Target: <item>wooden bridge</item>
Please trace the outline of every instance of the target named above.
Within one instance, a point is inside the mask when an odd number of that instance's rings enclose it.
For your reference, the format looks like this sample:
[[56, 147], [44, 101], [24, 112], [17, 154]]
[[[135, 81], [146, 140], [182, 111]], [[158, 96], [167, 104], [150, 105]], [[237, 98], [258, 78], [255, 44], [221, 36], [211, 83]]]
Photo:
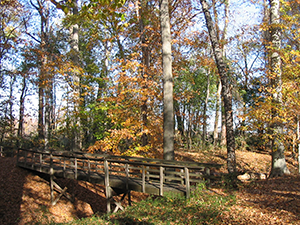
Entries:
[[[167, 192], [183, 194], [189, 199], [191, 191], [191, 187], [203, 181], [204, 179], [209, 178], [211, 168], [219, 168], [221, 164], [208, 164], [191, 162], [177, 161], [173, 161], [156, 159], [96, 154], [92, 154], [77, 152], [53, 151], [42, 151], [22, 149], [18, 149], [17, 160], [17, 166], [50, 175], [51, 204], [56, 204], [60, 197], [64, 195], [71, 200], [72, 199], [68, 194], [66, 188], [61, 188], [54, 180], [54, 178], [66, 178], [86, 181], [101, 184], [105, 186], [107, 203], [107, 212], [111, 212], [111, 203], [113, 200], [113, 192], [116, 194], [123, 194], [121, 202], [127, 194], [130, 205], [130, 191], [135, 191], [163, 196]], [[114, 202], [116, 206], [114, 212], [123, 208], [119, 202]], [[60, 192], [58, 197], [54, 200], [54, 190]]]

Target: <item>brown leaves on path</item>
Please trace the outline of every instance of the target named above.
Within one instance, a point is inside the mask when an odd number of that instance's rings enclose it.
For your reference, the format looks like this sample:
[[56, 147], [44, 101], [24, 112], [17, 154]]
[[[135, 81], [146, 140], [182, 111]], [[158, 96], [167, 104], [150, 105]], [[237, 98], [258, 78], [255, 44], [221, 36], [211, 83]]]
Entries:
[[300, 175], [292, 175], [289, 176], [274, 178], [266, 180], [256, 180], [249, 183], [241, 184], [239, 190], [235, 193], [237, 201], [235, 205], [231, 207], [230, 212], [226, 212], [224, 215], [230, 217], [228, 224], [300, 224]]

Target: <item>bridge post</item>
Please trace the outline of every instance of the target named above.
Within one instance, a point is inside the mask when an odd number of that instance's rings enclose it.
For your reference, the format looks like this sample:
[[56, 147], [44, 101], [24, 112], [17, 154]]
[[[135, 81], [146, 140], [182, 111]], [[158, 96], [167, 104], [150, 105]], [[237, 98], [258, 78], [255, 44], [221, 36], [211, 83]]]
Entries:
[[185, 172], [185, 176], [186, 190], [186, 198], [190, 198], [190, 186], [189, 173], [189, 169], [186, 167], [184, 168]]
[[145, 174], [146, 170], [145, 172], [145, 167], [143, 164], [142, 169], [142, 192], [145, 193], [145, 176], [146, 178]]
[[160, 166], [160, 195], [163, 196], [163, 191], [164, 177], [164, 167]]
[[128, 184], [129, 176], [129, 166], [127, 162], [125, 165], [126, 182], [126, 190], [127, 192], [129, 188]]
[[78, 168], [77, 161], [77, 157], [75, 157], [74, 160], [75, 171], [74, 172], [74, 179], [77, 180], [78, 176]]
[[[211, 171], [210, 173], [210, 168], [206, 168], [205, 171], [205, 175], [206, 175], [208, 176], [206, 177], [210, 177]], [[210, 183], [210, 179], [208, 178], [207, 181], [209, 183]]]
[[131, 191], [129, 189], [129, 165], [127, 162], [125, 166], [126, 174], [126, 193], [124, 194], [127, 194], [128, 198], [128, 203], [131, 207]]
[[88, 181], [90, 182], [91, 181], [90, 176], [91, 178], [91, 166], [90, 159], [88, 159]]
[[104, 160], [104, 164], [105, 180], [106, 195], [107, 205], [107, 213], [110, 213], [111, 211], [111, 202], [110, 202], [112, 197], [112, 193], [109, 182], [109, 170], [108, 163], [107, 159]]
[[53, 206], [54, 200], [54, 179], [53, 181], [54, 177], [53, 164], [53, 160], [52, 149], [50, 152], [50, 197], [51, 203]]

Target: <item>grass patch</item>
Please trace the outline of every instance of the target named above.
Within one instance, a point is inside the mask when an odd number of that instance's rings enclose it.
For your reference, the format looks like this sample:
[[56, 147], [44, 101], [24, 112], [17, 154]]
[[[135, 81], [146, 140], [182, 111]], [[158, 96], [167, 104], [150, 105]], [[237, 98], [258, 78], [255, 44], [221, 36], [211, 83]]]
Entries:
[[127, 207], [125, 211], [112, 214], [108, 214], [101, 217], [93, 217], [80, 220], [70, 223], [71, 224], [115, 224], [150, 225], [160, 224], [164, 225], [173, 224], [221, 224], [222, 220], [221, 216], [223, 211], [228, 210], [231, 205], [235, 203], [235, 197], [232, 195], [225, 196], [217, 194], [206, 188], [204, 184], [200, 184], [192, 194], [190, 199], [185, 199], [185, 197], [167, 195], [163, 197], [155, 197], [153, 196], [130, 207]]

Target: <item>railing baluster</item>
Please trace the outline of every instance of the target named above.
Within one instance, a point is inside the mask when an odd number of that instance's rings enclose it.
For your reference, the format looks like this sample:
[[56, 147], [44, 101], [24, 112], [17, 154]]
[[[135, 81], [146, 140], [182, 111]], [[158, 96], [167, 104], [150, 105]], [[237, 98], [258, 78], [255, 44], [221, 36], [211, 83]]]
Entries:
[[210, 168], [205, 168], [205, 176], [206, 174], [208, 178], [207, 181], [209, 184], [210, 182], [210, 177], [209, 179], [210, 175]]
[[54, 176], [53, 165], [53, 158], [52, 151], [50, 151], [50, 191], [51, 203], [53, 203], [54, 199], [54, 192], [53, 194], [54, 190], [53, 181]]
[[88, 180], [90, 183], [91, 169], [90, 158], [89, 160], [88, 158]]
[[63, 160], [63, 176], [66, 177], [66, 158], [64, 155]]
[[43, 157], [44, 156], [40, 153], [39, 155], [40, 165], [39, 164], [40, 168], [40, 173], [42, 170], [42, 165], [43, 161], [42, 163]]
[[128, 191], [128, 186], [129, 188], [128, 184], [129, 185], [128, 183], [129, 179], [129, 166], [127, 162], [125, 165], [126, 182], [126, 191]]
[[189, 198], [190, 196], [190, 184], [189, 173], [189, 169], [186, 167], [184, 168], [185, 172], [185, 176], [186, 190], [186, 198]]
[[164, 177], [164, 167], [160, 166], [160, 195], [163, 196], [163, 191]]
[[147, 171], [147, 181], [151, 180], [150, 179], [150, 177], [149, 166], [146, 167]]
[[79, 178], [76, 176], [78, 176], [77, 165], [77, 157], [74, 158], [75, 168], [75, 175], [74, 173], [75, 179]]
[[142, 192], [145, 193], [145, 167], [146, 166], [142, 165]]
[[107, 212], [110, 213], [111, 211], [110, 201], [111, 197], [111, 193], [109, 181], [109, 171], [108, 162], [106, 158], [104, 161], [105, 180], [106, 193], [107, 205]]

